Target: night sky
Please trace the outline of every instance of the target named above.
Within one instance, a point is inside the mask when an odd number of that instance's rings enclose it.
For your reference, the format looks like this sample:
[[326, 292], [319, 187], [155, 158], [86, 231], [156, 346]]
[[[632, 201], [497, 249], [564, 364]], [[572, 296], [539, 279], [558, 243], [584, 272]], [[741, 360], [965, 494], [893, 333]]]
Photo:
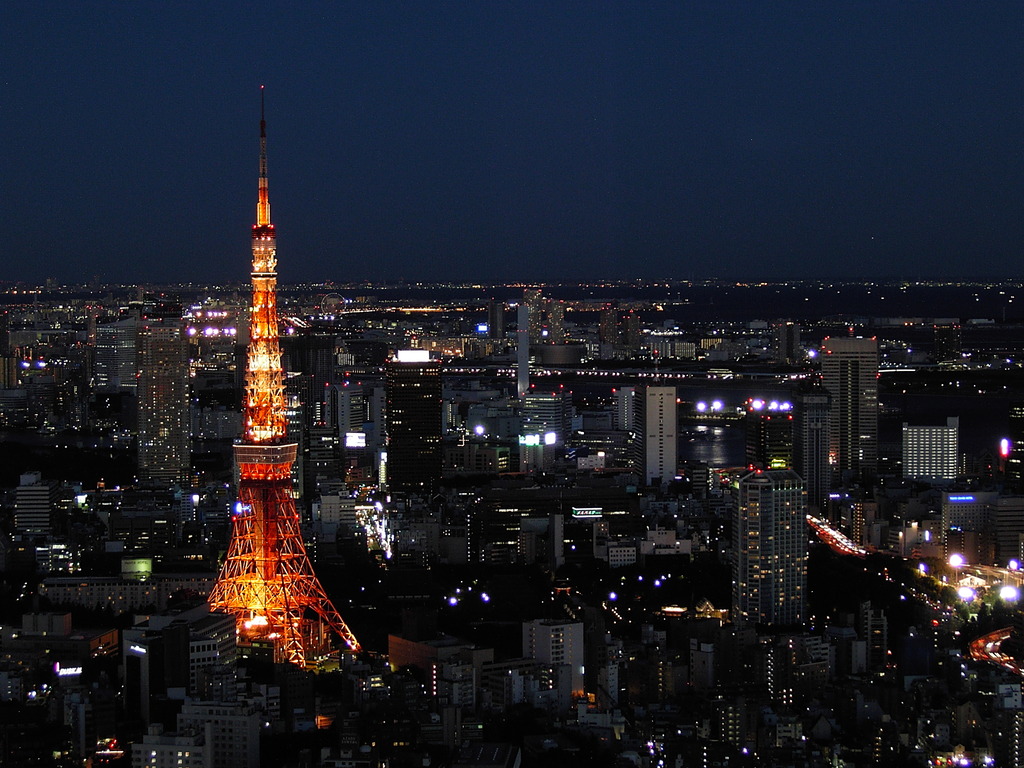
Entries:
[[689, 279], [1022, 277], [1024, 269], [1024, 2], [865, 2], [621, 2], [540, 0], [440, 2], [114, 2], [7, 0], [0, 25], [0, 280], [245, 281], [256, 194], [260, 83], [266, 85], [271, 199], [283, 280], [588, 280], [643, 277]]

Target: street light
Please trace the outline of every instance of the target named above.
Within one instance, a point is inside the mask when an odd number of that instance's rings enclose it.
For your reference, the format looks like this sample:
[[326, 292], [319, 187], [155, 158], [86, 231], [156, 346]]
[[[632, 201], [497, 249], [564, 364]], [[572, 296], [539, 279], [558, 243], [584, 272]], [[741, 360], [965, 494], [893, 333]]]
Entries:
[[958, 585], [959, 583], [959, 575], [960, 569], [965, 565], [965, 560], [962, 555], [955, 553], [949, 557], [949, 565], [953, 567], [955, 571], [955, 580]]

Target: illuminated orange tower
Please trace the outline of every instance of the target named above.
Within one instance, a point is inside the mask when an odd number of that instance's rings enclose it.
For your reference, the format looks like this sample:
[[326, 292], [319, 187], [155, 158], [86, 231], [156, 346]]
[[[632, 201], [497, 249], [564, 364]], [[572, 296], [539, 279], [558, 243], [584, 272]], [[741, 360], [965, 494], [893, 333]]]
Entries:
[[310, 666], [331, 651], [331, 633], [340, 637], [352, 651], [359, 651], [360, 645], [330, 601], [312, 569], [301, 534], [290, 473], [298, 445], [286, 441], [286, 413], [276, 301], [276, 233], [270, 220], [265, 127], [261, 89], [260, 166], [257, 218], [252, 233], [252, 300], [245, 389], [244, 434], [233, 450], [239, 470], [238, 500], [232, 519], [232, 535], [224, 565], [208, 600], [212, 608], [234, 614], [240, 642], [271, 641], [275, 660]]

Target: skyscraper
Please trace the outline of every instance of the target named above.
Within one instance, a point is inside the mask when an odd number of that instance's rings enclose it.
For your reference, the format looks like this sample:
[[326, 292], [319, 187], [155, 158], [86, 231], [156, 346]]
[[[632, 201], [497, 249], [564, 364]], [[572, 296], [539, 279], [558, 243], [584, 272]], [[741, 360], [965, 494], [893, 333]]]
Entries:
[[566, 342], [565, 315], [565, 301], [557, 300], [552, 299], [547, 302], [547, 311], [548, 317], [546, 342], [552, 344], [562, 344]]
[[529, 344], [538, 344], [543, 341], [544, 321], [543, 313], [545, 301], [541, 291], [537, 289], [524, 289], [523, 303], [527, 307], [529, 339]]
[[1024, 486], [1024, 401], [1017, 400], [1010, 403], [1008, 417], [1008, 428], [1009, 450], [1006, 456], [1005, 471], [1007, 479], [1013, 487], [1018, 489]]
[[175, 311], [150, 312], [141, 318], [138, 327], [138, 352], [139, 374], [137, 394], [139, 419], [138, 442], [139, 479], [172, 484], [187, 483], [191, 467], [188, 388], [188, 344], [179, 306]]
[[808, 511], [816, 515], [824, 508], [831, 486], [831, 470], [829, 462], [829, 424], [831, 409], [831, 397], [821, 386], [814, 386], [798, 391], [794, 399], [793, 444], [793, 469], [804, 479], [807, 496]]
[[902, 429], [903, 441], [903, 474], [905, 478], [935, 483], [951, 483], [957, 478], [959, 457], [958, 441], [959, 417], [948, 417], [946, 425], [911, 425], [905, 422]]
[[952, 322], [945, 324], [936, 324], [933, 328], [934, 352], [933, 358], [937, 362], [954, 362], [960, 360], [962, 353], [961, 328], [958, 323]]
[[801, 362], [803, 358], [803, 351], [800, 343], [801, 327], [790, 321], [781, 321], [773, 326], [773, 357], [776, 363], [791, 364]]
[[95, 361], [93, 381], [96, 390], [104, 391], [135, 390], [137, 386], [136, 376], [138, 367], [138, 319], [134, 317], [123, 317], [114, 321], [96, 324]]
[[22, 474], [15, 493], [14, 516], [14, 529], [20, 533], [39, 534], [48, 534], [52, 532], [52, 515], [57, 498], [57, 483], [43, 479], [40, 472], [33, 471]]
[[564, 445], [568, 439], [572, 417], [572, 394], [564, 390], [549, 392], [531, 390], [524, 396], [521, 410], [522, 420], [522, 434], [543, 436], [553, 434], [553, 438], [549, 438], [552, 444]]
[[331, 652], [331, 633], [340, 637], [353, 652], [361, 648], [325, 593], [312, 568], [303, 539], [293, 491], [292, 469], [298, 446], [287, 439], [287, 408], [279, 339], [276, 294], [276, 232], [270, 218], [265, 127], [261, 109], [259, 187], [256, 223], [252, 230], [252, 294], [244, 403], [244, 433], [234, 452], [239, 474], [238, 499], [232, 518], [232, 535], [222, 570], [208, 600], [212, 608], [234, 614], [240, 644], [266, 643], [272, 645], [274, 660], [305, 666], [315, 664]]
[[635, 427], [639, 432], [643, 478], [646, 483], [665, 483], [675, 478], [678, 466], [677, 392], [675, 386], [649, 386], [637, 389], [634, 401], [638, 410], [635, 421]]
[[791, 402], [774, 400], [769, 401], [759, 398], [754, 398], [748, 401], [745, 419], [745, 454], [747, 466], [754, 468], [769, 469], [793, 468], [793, 408]]
[[488, 338], [498, 340], [504, 339], [505, 335], [505, 305], [502, 300], [492, 299], [488, 303]]
[[439, 361], [431, 360], [427, 352], [419, 350], [403, 350], [385, 366], [386, 414], [387, 485], [392, 491], [427, 492], [432, 490], [441, 477], [442, 459], [442, 392]]
[[807, 562], [805, 509], [806, 505], [803, 481], [793, 470], [754, 471], [740, 479], [733, 528], [733, 619], [769, 625], [795, 625], [803, 621], [805, 611]]
[[866, 480], [874, 477], [877, 467], [878, 433], [878, 360], [877, 341], [873, 338], [831, 337], [824, 340], [822, 359], [823, 384], [831, 396], [829, 462], [841, 483], [848, 480]]

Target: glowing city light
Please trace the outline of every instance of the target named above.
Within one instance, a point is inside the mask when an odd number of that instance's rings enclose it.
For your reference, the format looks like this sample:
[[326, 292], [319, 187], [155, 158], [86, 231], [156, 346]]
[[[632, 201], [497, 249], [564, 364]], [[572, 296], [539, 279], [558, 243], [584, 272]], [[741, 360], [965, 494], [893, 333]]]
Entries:
[[955, 568], [961, 568], [965, 564], [965, 560], [962, 555], [958, 554], [952, 554], [949, 559], [949, 565]]
[[1018, 600], [1019, 596], [1019, 590], [1015, 587], [1011, 585], [1005, 585], [1000, 588], [999, 595], [1002, 600], [1009, 602], [1014, 602]]

